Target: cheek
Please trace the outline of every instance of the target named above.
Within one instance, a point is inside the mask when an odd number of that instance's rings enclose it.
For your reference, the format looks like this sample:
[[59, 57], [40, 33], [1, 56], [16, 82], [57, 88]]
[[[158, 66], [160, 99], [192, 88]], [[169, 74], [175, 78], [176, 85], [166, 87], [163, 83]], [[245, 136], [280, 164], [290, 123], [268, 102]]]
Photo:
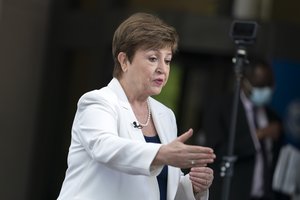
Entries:
[[170, 69], [169, 68], [166, 72], [165, 77], [166, 77], [165, 84], [167, 83], [169, 76]]

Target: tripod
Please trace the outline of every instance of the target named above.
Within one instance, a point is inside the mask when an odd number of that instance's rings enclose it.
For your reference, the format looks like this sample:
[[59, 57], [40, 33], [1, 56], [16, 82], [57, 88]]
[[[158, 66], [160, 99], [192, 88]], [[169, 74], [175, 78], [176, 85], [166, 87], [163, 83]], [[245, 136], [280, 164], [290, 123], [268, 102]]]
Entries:
[[234, 95], [231, 119], [229, 137], [227, 153], [227, 155], [222, 158], [223, 160], [221, 166], [221, 174], [220, 174], [224, 179], [222, 191], [222, 200], [227, 200], [229, 197], [231, 178], [233, 176], [234, 164], [237, 158], [233, 153], [234, 149], [235, 136], [236, 132], [236, 122], [238, 110], [238, 105], [240, 93], [240, 87], [242, 75], [243, 65], [248, 62], [246, 49], [242, 48], [238, 48], [237, 50], [236, 57], [232, 60], [235, 64], [235, 74], [236, 82]]
[[245, 21], [235, 21], [232, 23], [230, 35], [233, 39], [237, 47], [235, 58], [233, 58], [235, 77], [236, 78], [234, 96], [231, 117], [229, 135], [227, 155], [222, 158], [221, 171], [220, 175], [223, 179], [222, 200], [228, 200], [229, 198], [231, 179], [234, 173], [234, 164], [237, 158], [234, 154], [234, 148], [236, 129], [236, 122], [238, 110], [238, 106], [240, 94], [240, 90], [241, 80], [243, 72], [243, 67], [245, 63], [248, 63], [247, 56], [247, 51], [246, 46], [254, 43], [256, 38], [257, 26], [257, 22]]

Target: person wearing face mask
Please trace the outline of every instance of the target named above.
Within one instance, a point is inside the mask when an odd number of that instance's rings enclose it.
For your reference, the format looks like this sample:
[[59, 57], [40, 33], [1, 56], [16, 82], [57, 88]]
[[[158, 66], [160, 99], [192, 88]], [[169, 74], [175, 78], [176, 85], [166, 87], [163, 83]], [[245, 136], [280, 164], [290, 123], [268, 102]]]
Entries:
[[[281, 194], [277, 193], [272, 190], [272, 177], [276, 162], [282, 142], [282, 126], [280, 118], [272, 111], [268, 105], [271, 100], [275, 84], [272, 68], [267, 62], [259, 60], [250, 61], [251, 64], [244, 66], [243, 75], [241, 80], [240, 97], [238, 105], [234, 149], [233, 153], [237, 159], [234, 163], [233, 174], [231, 181], [229, 196], [229, 200], [272, 200], [287, 199]], [[211, 193], [210, 200], [222, 200], [223, 179], [220, 175], [220, 171], [222, 159], [227, 154], [229, 133], [230, 128], [233, 99], [233, 95], [231, 94], [225, 97], [223, 96], [218, 98], [206, 107], [204, 114], [202, 127], [205, 135], [205, 145], [214, 149], [216, 156], [216, 160], [211, 166], [215, 173], [214, 183], [210, 188]]]

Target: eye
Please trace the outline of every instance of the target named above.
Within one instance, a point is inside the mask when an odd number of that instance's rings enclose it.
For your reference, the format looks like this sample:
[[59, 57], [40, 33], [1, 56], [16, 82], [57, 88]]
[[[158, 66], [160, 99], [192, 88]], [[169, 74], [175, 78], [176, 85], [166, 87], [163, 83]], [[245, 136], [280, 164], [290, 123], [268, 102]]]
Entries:
[[165, 63], [168, 65], [170, 65], [171, 61], [171, 58], [170, 60], [168, 59], [164, 61], [166, 62]]
[[152, 62], [156, 62], [157, 61], [157, 57], [153, 56], [151, 57], [149, 57], [149, 61]]

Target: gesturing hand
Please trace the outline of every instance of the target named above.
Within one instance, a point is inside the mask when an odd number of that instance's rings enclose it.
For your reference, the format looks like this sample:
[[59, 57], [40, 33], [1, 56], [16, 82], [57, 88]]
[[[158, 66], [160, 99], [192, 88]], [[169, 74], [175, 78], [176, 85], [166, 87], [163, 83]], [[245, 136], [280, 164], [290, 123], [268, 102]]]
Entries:
[[157, 155], [153, 162], [154, 165], [170, 165], [175, 167], [182, 168], [200, 167], [205, 166], [209, 163], [213, 163], [215, 156], [211, 148], [193, 145], [183, 144], [193, 135], [193, 131], [194, 130], [190, 129], [184, 133], [169, 144], [163, 145], [161, 147], [157, 154]]

